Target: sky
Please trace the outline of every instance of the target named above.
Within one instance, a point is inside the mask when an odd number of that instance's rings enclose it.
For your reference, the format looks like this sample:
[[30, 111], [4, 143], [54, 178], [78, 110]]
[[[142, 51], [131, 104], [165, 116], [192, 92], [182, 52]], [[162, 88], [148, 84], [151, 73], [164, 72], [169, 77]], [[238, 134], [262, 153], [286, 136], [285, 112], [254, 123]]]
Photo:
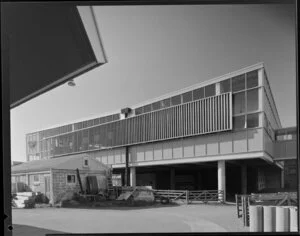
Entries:
[[295, 6], [286, 4], [260, 4], [258, 5], [215, 5], [147, 6], [95, 6], [96, 17], [108, 62], [80, 76], [75, 79], [76, 87], [71, 87], [65, 84], [51, 90], [11, 110], [11, 160], [18, 161], [26, 161], [26, 155], [25, 134], [31, 132], [48, 128], [53, 126], [100, 115], [107, 112], [116, 111], [142, 102], [234, 71], [260, 62], [264, 62], [271, 88], [283, 127], [296, 126], [296, 90], [295, 29]]

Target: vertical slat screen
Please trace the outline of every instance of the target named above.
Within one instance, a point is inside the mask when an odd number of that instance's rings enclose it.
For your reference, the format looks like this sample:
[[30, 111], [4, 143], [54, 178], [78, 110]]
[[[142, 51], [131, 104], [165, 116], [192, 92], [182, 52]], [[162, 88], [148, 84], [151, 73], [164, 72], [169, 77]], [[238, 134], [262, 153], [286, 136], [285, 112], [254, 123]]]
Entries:
[[[154, 141], [168, 139], [183, 137], [193, 135], [198, 135], [213, 132], [217, 132], [232, 129], [232, 93], [223, 93], [223, 94], [190, 102], [183, 104], [163, 109], [150, 112], [120, 120], [98, 125], [87, 129], [99, 129], [99, 144], [101, 148], [120, 146]], [[56, 137], [45, 138], [54, 143]], [[73, 152], [80, 151], [75, 148], [69, 152]], [[49, 151], [47, 147], [42, 150], [45, 152]], [[76, 130], [76, 132], [81, 132], [80, 130]], [[75, 134], [75, 132], [69, 132]]]

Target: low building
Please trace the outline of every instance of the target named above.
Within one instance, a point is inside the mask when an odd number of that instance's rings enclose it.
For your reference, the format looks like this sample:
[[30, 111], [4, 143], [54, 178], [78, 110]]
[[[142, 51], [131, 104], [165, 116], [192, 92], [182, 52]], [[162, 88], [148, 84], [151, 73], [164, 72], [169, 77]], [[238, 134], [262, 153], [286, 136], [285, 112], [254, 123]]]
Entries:
[[13, 166], [11, 171], [12, 177], [12, 192], [30, 191], [43, 193], [47, 196], [52, 204], [56, 202], [63, 195], [68, 192], [80, 192], [80, 186], [77, 177], [76, 169], [78, 168], [79, 170], [81, 181], [84, 189], [86, 189], [86, 176], [97, 176], [98, 189], [106, 189], [107, 185], [106, 178], [109, 172], [109, 167], [94, 159], [84, 154], [80, 154], [75, 156], [68, 156], [60, 158], [56, 158], [47, 160], [40, 160], [28, 162], [19, 165]]

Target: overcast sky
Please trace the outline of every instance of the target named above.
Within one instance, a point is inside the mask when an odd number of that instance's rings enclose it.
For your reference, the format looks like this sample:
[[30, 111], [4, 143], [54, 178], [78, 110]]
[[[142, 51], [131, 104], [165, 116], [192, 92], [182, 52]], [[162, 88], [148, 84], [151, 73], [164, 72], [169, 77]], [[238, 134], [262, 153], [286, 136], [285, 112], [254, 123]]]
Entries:
[[11, 113], [11, 128], [12, 160], [26, 161], [25, 134], [31, 132], [47, 128], [51, 126], [89, 117], [95, 117], [100, 114], [121, 109], [192, 85], [260, 62], [264, 62], [283, 128], [296, 125], [295, 24], [295, 8], [291, 5], [219, 5], [159, 6], [96, 6], [96, 16], [104, 46], [108, 59], [108, 63], [76, 78], [76, 87], [62, 85], [13, 109]]

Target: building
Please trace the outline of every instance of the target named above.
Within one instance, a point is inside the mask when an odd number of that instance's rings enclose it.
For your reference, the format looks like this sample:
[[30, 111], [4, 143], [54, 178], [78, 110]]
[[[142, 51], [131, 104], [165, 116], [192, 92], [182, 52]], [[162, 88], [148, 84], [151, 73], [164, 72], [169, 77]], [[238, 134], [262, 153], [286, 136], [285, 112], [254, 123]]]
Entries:
[[12, 192], [18, 192], [27, 191], [40, 192], [46, 195], [52, 204], [56, 202], [61, 197], [68, 192], [80, 192], [80, 186], [77, 177], [76, 169], [79, 169], [80, 177], [84, 189], [86, 189], [86, 176], [96, 176], [99, 188], [103, 190], [107, 188], [106, 178], [109, 172], [109, 167], [85, 154], [76, 154], [78, 155], [67, 156], [44, 160], [38, 160], [24, 163], [19, 165], [13, 166], [11, 171], [12, 177]]
[[[236, 193], [249, 193], [261, 190], [265, 188], [277, 188], [284, 187], [284, 161], [296, 159], [296, 142], [293, 129], [283, 129], [263, 63], [254, 65], [196, 85], [102, 116], [31, 133], [26, 136], [27, 150], [27, 161], [77, 155], [79, 153], [84, 153], [106, 164], [112, 165], [114, 173], [123, 176], [123, 184], [138, 185], [150, 185], [158, 189], [194, 189], [221, 190], [225, 192], [228, 200], [233, 199]], [[292, 132], [293, 134], [289, 141], [279, 141], [280, 132]]]

